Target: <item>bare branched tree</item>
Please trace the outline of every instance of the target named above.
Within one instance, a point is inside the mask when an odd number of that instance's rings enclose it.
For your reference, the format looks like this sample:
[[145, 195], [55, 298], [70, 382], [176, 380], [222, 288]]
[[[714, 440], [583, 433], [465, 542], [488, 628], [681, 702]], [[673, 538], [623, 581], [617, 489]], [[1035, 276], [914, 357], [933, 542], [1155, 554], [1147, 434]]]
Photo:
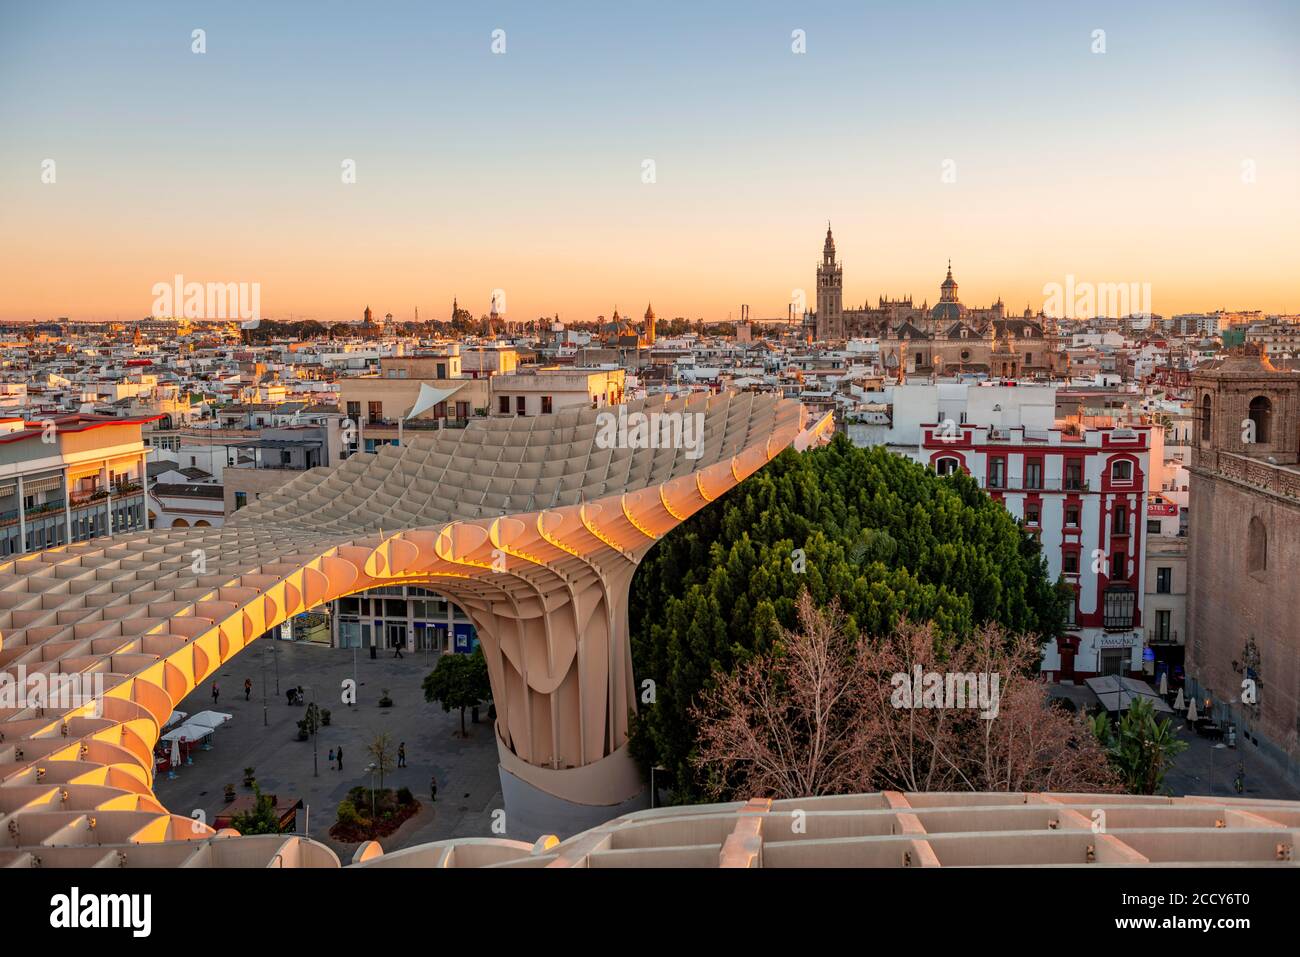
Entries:
[[956, 639], [939, 640], [932, 626], [903, 621], [891, 634], [875, 640], [848, 635], [839, 609], [817, 610], [805, 592], [798, 602], [800, 629], [786, 633], [772, 653], [748, 661], [718, 680], [693, 713], [700, 728], [695, 764], [708, 775], [712, 796], [772, 796], [777, 798], [881, 790], [928, 791], [1115, 791], [1119, 782], [1085, 720], [1049, 704], [1046, 687], [1033, 677], [1039, 654], [1036, 642], [989, 624]]
[[861, 672], [854, 668], [852, 642], [846, 635], [838, 608], [818, 612], [805, 592], [797, 605], [802, 630], [785, 633], [776, 653], [743, 663], [732, 675], [723, 676], [694, 713], [701, 727], [697, 762], [709, 775], [711, 792], [718, 796], [729, 793], [783, 797], [864, 791], [870, 785], [874, 760], [869, 730], [860, 723]]

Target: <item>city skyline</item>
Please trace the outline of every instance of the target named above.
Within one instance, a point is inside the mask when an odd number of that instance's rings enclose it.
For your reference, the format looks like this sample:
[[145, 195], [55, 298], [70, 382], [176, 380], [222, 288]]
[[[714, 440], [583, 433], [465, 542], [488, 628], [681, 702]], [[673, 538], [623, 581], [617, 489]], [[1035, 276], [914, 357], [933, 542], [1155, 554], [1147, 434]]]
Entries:
[[[1076, 13], [1012, 4], [992, 11], [939, 2], [908, 10], [746, 8], [746, 16], [674, 6], [643, 11], [543, 12], [510, 5], [483, 15], [396, 4], [358, 21], [344, 5], [285, 6], [274, 11], [108, 10], [80, 4], [77, 17], [11, 7], [0, 14], [0, 120], [11, 134], [0, 147], [0, 204], [9, 214], [0, 252], [10, 269], [0, 320], [138, 318], [149, 313], [156, 282], [258, 283], [263, 317], [354, 320], [366, 304], [397, 319], [444, 318], [453, 297], [479, 316], [496, 289], [506, 290], [508, 321], [556, 314], [581, 322], [654, 303], [660, 316], [725, 321], [747, 303], [754, 318], [780, 318], [798, 288], [812, 301], [819, 240], [830, 218], [846, 270], [845, 306], [897, 295], [934, 302], [950, 257], [966, 302], [1040, 310], [1048, 283], [1149, 283], [1152, 311], [1165, 314], [1225, 309], [1300, 312], [1288, 278], [1300, 211], [1300, 73], [1287, 47], [1300, 15], [1286, 4], [1256, 4], [1249, 14], [1198, 4], [1133, 11], [1111, 4]], [[356, 182], [342, 182], [351, 159]]]

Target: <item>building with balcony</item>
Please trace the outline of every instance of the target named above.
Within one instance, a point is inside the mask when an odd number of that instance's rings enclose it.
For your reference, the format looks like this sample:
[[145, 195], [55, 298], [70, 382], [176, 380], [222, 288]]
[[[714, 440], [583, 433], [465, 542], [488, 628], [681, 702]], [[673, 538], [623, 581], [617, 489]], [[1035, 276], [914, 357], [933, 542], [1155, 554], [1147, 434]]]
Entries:
[[[1167, 674], [1170, 689], [1183, 687], [1186, 678], [1187, 602], [1188, 589], [1187, 560], [1188, 537], [1184, 535], [1151, 534], [1148, 530], [1144, 611], [1147, 649], [1144, 653], [1144, 671], [1153, 682], [1158, 683], [1162, 674]], [[1148, 508], [1149, 522], [1152, 508], [1168, 507], [1153, 505]]]
[[144, 491], [147, 448], [141, 438], [141, 427], [149, 418], [113, 418], [83, 415], [66, 415], [36, 421], [14, 418], [0, 420], [0, 555], [25, 554], [60, 545], [148, 528]]
[[626, 387], [626, 374], [623, 368], [594, 369], [572, 368], [535, 369], [491, 379], [490, 414], [527, 416], [549, 414], [575, 408], [596, 408], [623, 403]]
[[356, 451], [371, 452], [384, 446], [400, 444], [401, 434], [408, 429], [426, 433], [443, 427], [464, 427], [472, 416], [486, 414], [489, 395], [489, 380], [468, 378], [461, 375], [458, 346], [444, 355], [381, 358], [379, 374], [345, 378], [340, 381], [340, 401], [348, 440], [346, 454]]
[[1095, 428], [1081, 432], [1059, 428], [995, 427], [968, 423], [954, 426], [952, 420], [923, 426], [919, 458], [942, 476], [960, 470], [970, 475], [1039, 540], [1051, 579], [1063, 578], [1074, 592], [1066, 636], [1045, 649], [1041, 669], [1053, 680], [1076, 681], [1102, 674], [1133, 674], [1143, 672], [1146, 510], [1152, 429], [1148, 426]]
[[222, 491], [222, 514], [228, 516], [239, 509], [258, 500], [261, 495], [275, 492], [307, 470], [336, 464], [344, 458], [344, 443], [348, 435], [338, 414], [332, 414], [319, 425], [264, 429], [241, 438], [228, 438], [226, 446], [230, 461], [223, 470]]

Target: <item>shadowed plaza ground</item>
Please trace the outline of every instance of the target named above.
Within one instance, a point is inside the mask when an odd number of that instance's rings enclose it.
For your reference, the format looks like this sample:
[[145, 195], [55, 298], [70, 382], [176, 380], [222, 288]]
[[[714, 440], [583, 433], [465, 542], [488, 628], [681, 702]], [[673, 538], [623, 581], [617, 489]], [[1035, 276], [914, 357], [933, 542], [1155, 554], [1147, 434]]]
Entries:
[[[216, 710], [232, 714], [232, 720], [216, 732], [212, 751], [195, 751], [192, 766], [182, 766], [174, 780], [160, 773], [154, 791], [172, 812], [182, 814], [201, 808], [210, 824], [224, 806], [224, 785], [232, 782], [240, 795], [252, 793], [242, 785], [244, 767], [254, 766], [259, 786], [268, 793], [299, 796], [310, 809], [310, 837], [328, 845], [346, 862], [355, 846], [336, 843], [328, 834], [338, 803], [357, 785], [370, 786], [368, 743], [384, 730], [406, 744], [407, 766], [387, 774], [384, 786], [409, 787], [423, 806], [419, 813], [381, 843], [387, 850], [448, 838], [491, 837], [492, 810], [503, 808], [492, 729], [484, 709], [477, 726], [466, 720], [469, 738], [458, 738], [459, 714], [425, 702], [420, 681], [436, 665], [437, 654], [415, 653], [395, 660], [389, 652], [372, 661], [364, 649], [356, 657], [359, 703], [351, 708], [340, 703], [342, 682], [353, 675], [353, 651], [263, 638], [216, 673], [221, 695]], [[305, 706], [288, 706], [285, 691], [299, 684], [331, 713], [331, 725], [320, 730], [317, 745], [319, 777], [313, 776], [313, 743], [296, 740], [297, 722], [305, 715]], [[213, 707], [210, 680], [182, 702], [179, 709], [193, 714]], [[341, 745], [344, 750], [344, 770], [333, 770], [328, 760], [329, 749]], [[438, 779], [438, 800], [431, 805], [429, 799], [430, 774]], [[384, 688], [395, 702], [390, 710], [376, 706]], [[244, 678], [254, 681], [252, 701], [244, 701]], [[277, 656], [281, 693], [276, 695], [275, 673]], [[299, 812], [298, 831], [302, 834], [306, 815]], [[263, 675], [267, 691], [264, 726]]]

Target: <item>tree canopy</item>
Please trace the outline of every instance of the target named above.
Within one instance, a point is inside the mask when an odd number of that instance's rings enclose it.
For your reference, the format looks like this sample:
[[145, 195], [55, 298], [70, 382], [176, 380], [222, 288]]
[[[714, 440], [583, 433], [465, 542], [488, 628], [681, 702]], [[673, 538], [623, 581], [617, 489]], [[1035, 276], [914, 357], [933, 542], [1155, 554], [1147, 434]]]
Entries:
[[485, 657], [480, 645], [471, 655], [455, 654], [442, 654], [434, 670], [424, 678], [422, 684], [426, 701], [440, 703], [446, 713], [455, 708], [460, 710], [461, 736], [465, 736], [465, 709], [476, 705], [492, 697]]
[[903, 619], [933, 623], [936, 641], [953, 641], [988, 622], [1044, 640], [1060, 635], [1065, 621], [1064, 594], [1050, 579], [1037, 540], [964, 473], [940, 478], [931, 470], [881, 448], [862, 449], [838, 434], [829, 445], [800, 454], [788, 449], [753, 476], [667, 534], [645, 558], [633, 581], [630, 611], [631, 639], [639, 699], [631, 737], [632, 754], [644, 765], [659, 764], [671, 772], [676, 800], [702, 798], [705, 782], [691, 760], [698, 734], [691, 710], [715, 680], [755, 654], [766, 653], [796, 621], [796, 600], [805, 588], [818, 609], [837, 599], [847, 630], [881, 636], [892, 632]]

